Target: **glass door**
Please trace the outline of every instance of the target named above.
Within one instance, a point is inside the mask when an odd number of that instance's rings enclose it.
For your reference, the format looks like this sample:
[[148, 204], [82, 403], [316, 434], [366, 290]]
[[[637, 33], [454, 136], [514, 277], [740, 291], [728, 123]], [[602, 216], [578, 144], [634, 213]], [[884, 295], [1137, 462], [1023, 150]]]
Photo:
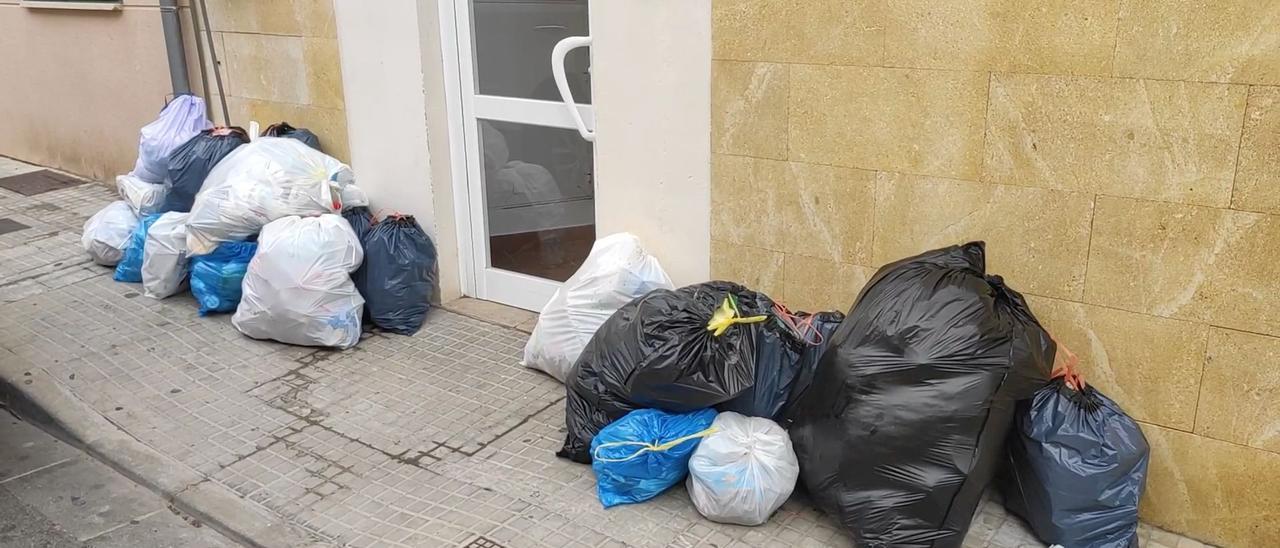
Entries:
[[467, 203], [470, 219], [474, 296], [532, 310], [539, 310], [562, 283], [582, 264], [595, 238], [594, 165], [592, 138], [593, 117], [589, 49], [580, 46], [589, 44], [588, 0], [454, 0], [461, 85], [463, 135], [467, 159]]

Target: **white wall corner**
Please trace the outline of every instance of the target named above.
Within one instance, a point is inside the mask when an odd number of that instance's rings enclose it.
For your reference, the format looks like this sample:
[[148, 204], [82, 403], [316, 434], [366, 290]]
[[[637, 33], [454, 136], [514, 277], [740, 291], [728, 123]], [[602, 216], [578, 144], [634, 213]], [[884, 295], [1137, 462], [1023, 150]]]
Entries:
[[[451, 191], [439, 195], [434, 189], [438, 170], [433, 169], [433, 144], [430, 140], [426, 75], [433, 70], [439, 71], [439, 51], [431, 58], [424, 49], [423, 35], [430, 33], [438, 34], [438, 28], [419, 28], [426, 18], [420, 18], [420, 12], [436, 13], [435, 0], [381, 0], [375, 9], [362, 0], [334, 0], [334, 6], [352, 166], [355, 172], [357, 184], [369, 194], [373, 212], [412, 214], [433, 239], [439, 252], [441, 300], [449, 300], [459, 295], [457, 241], [452, 215], [442, 219], [436, 199], [451, 200]], [[437, 155], [447, 163], [447, 151]], [[447, 174], [441, 185], [451, 185]]]

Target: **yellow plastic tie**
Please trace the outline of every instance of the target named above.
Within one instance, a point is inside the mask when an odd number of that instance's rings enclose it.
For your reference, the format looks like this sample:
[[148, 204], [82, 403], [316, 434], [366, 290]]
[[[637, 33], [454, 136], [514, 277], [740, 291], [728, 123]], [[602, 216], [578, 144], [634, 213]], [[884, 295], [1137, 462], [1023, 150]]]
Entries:
[[728, 295], [709, 321], [707, 327], [707, 331], [713, 331], [714, 336], [721, 336], [730, 327], [736, 324], [746, 324], [762, 322], [766, 320], [767, 316], [763, 315], [748, 317], [741, 317], [737, 307], [736, 300], [732, 295]]
[[[654, 444], [642, 442], [633, 442], [629, 441], [605, 443], [597, 446], [593, 453], [593, 460], [603, 462], [625, 462], [649, 452], [665, 452], [687, 441], [708, 436], [717, 432], [718, 428], [713, 426], [702, 431], [679, 438], [660, 444]], [[605, 458], [600, 456], [600, 451], [607, 448], [620, 446], [637, 446], [641, 448], [624, 458]]]

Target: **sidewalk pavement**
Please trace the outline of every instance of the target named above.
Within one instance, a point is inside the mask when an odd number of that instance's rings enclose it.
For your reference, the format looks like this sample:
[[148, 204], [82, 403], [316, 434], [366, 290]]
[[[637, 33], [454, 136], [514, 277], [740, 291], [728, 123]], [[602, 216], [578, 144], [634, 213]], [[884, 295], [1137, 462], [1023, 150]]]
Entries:
[[[92, 184], [26, 197], [0, 189], [0, 215], [32, 227], [0, 236], [0, 346], [13, 354], [0, 360], [23, 365], [0, 368], [9, 377], [34, 372], [39, 381], [5, 378], [21, 391], [66, 393], [70, 404], [45, 393], [45, 412], [64, 423], [81, 424], [71, 435], [94, 438], [115, 427], [137, 441], [148, 458], [117, 457], [121, 444], [88, 443], [92, 452], [144, 482], [161, 475], [151, 486], [233, 538], [256, 545], [537, 547], [666, 546], [848, 546], [848, 537], [800, 496], [795, 496], [765, 526], [750, 528], [716, 524], [699, 517], [682, 485], [648, 503], [603, 510], [596, 498], [592, 469], [553, 457], [563, 438], [564, 388], [556, 380], [518, 364], [533, 314], [466, 299], [432, 311], [424, 328], [412, 338], [374, 332], [351, 350], [337, 351], [289, 346], [243, 337], [225, 317], [199, 318], [189, 294], [158, 301], [142, 296], [139, 286], [112, 282], [108, 269], [91, 265], [77, 243], [82, 221], [113, 198], [109, 188]], [[976, 517], [965, 547], [1044, 546], [998, 504], [987, 500]], [[1144, 525], [1143, 543], [1154, 548], [1201, 545]], [[76, 408], [99, 422], [75, 422]], [[236, 515], [265, 516], [248, 527]]]
[[0, 499], [0, 547], [95, 548], [158, 548], [176, 546], [195, 548], [230, 548], [238, 546], [192, 518], [181, 514], [158, 495], [136, 484], [80, 451], [57, 440], [48, 434], [5, 413], [0, 413]]

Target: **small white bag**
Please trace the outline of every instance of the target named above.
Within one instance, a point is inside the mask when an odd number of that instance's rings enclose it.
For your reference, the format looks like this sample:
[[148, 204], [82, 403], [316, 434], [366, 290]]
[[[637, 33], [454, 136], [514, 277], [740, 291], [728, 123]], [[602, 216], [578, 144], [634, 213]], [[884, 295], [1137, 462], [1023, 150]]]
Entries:
[[84, 225], [81, 241], [83, 247], [97, 265], [114, 266], [122, 259], [125, 248], [128, 244], [130, 236], [139, 223], [139, 218], [125, 201], [114, 201], [88, 219]]
[[162, 299], [183, 291], [187, 286], [187, 278], [189, 271], [189, 259], [186, 244], [187, 231], [186, 224], [189, 213], [169, 212], [160, 216], [147, 231], [143, 262], [141, 270], [144, 293], [148, 297]]
[[261, 339], [272, 339], [289, 344], [346, 348], [353, 346], [360, 340], [363, 301], [349, 275], [362, 263], [363, 253], [359, 240], [348, 222], [339, 215], [326, 214], [316, 217], [288, 216], [269, 223], [262, 229], [258, 249], [249, 264], [243, 281], [241, 302], [232, 319], [233, 325], [246, 336]]
[[117, 188], [119, 196], [131, 207], [136, 215], [140, 217], [160, 213], [167, 194], [167, 188], [162, 184], [156, 184], [150, 183], [131, 175], [119, 175], [117, 179]]
[[564, 382], [585, 346], [602, 324], [620, 308], [636, 298], [656, 289], [673, 289], [673, 284], [656, 259], [643, 250], [637, 237], [628, 233], [619, 233], [597, 240], [583, 264], [554, 295], [541, 312], [536, 325], [525, 347], [523, 363], [526, 367], [539, 369]]
[[745, 416], [732, 412], [721, 412], [711, 426], [717, 431], [702, 440], [690, 460], [687, 488], [695, 507], [704, 517], [717, 522], [753, 526], [763, 524], [791, 495], [799, 475], [799, 466], [789, 435], [783, 428], [769, 419]]
[[292, 215], [309, 216], [340, 212], [343, 208], [344, 187], [352, 183], [355, 176], [348, 166], [292, 138], [262, 137], [238, 147], [217, 163], [194, 200], [189, 221], [189, 245], [192, 255], [209, 254], [220, 242], [244, 240], [257, 233], [269, 222]]

